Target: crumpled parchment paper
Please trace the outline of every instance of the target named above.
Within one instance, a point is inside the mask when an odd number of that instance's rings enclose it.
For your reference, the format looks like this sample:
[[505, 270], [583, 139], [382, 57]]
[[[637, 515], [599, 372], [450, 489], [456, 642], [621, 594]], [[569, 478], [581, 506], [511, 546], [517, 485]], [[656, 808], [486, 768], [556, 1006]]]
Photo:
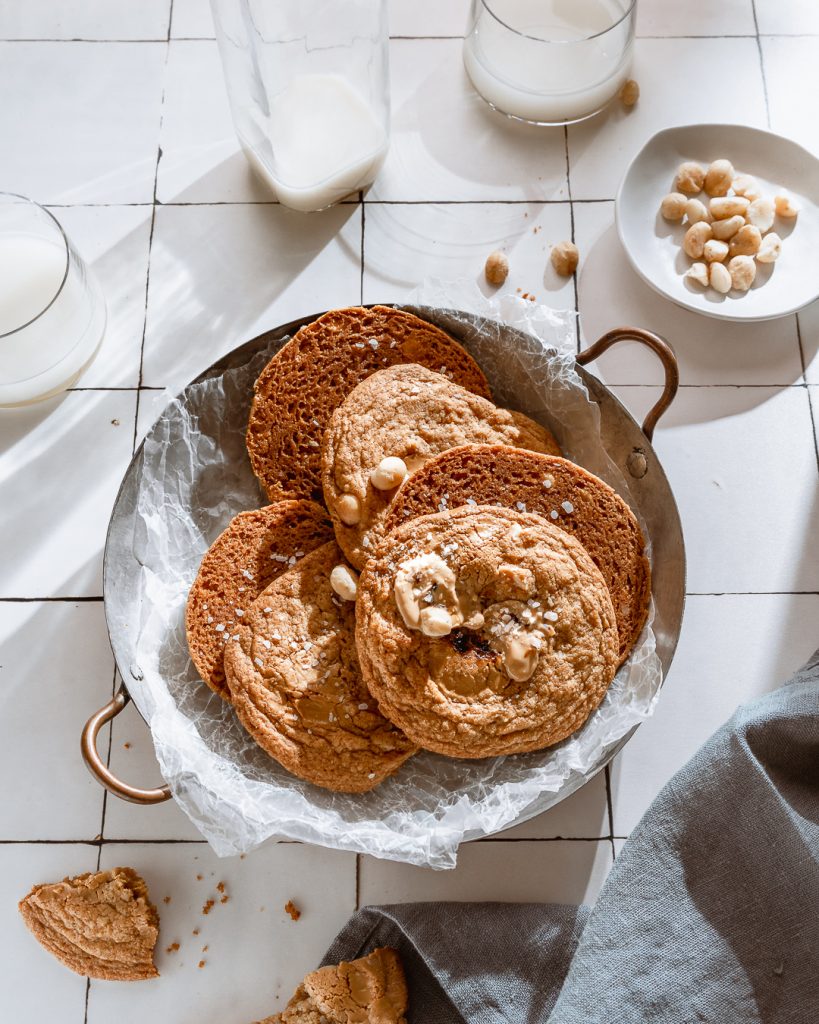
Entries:
[[[407, 761], [398, 772], [370, 794], [328, 793], [294, 777], [257, 747], [240, 725], [232, 709], [200, 681], [188, 656], [184, 625], [185, 600], [203, 554], [235, 513], [265, 503], [245, 453], [244, 433], [254, 380], [271, 354], [265, 350], [243, 366], [191, 387], [170, 403], [146, 439], [137, 500], [133, 553], [139, 565], [139, 607], [135, 653], [143, 677], [128, 686], [151, 730], [161, 770], [176, 800], [220, 856], [247, 852], [270, 837], [283, 837], [435, 868], [453, 868], [461, 841], [488, 835], [546, 809], [600, 768], [609, 750], [650, 713], [662, 680], [650, 619], [631, 658], [618, 674], [601, 706], [575, 735], [553, 748], [534, 753], [475, 761], [461, 761], [423, 752]], [[603, 478], [628, 499], [628, 483], [601, 447], [598, 412], [575, 370], [576, 314], [557, 312], [511, 296], [486, 300], [473, 285], [430, 281], [418, 290], [413, 305], [468, 310], [483, 318], [478, 332], [470, 324], [463, 340], [487, 374], [497, 400], [542, 420], [553, 430], [566, 455]], [[500, 344], [499, 320], [524, 332]]]

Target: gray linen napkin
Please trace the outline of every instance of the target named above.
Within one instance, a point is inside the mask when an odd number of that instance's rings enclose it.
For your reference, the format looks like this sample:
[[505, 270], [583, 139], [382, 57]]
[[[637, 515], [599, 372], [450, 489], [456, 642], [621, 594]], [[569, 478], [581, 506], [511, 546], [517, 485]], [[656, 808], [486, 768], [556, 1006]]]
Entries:
[[817, 1024], [819, 1020], [819, 651], [784, 687], [741, 708], [666, 785], [624, 846], [593, 909], [552, 905], [438, 903], [365, 908], [351, 919], [328, 950], [324, 963], [354, 958], [381, 944], [399, 948], [411, 983], [410, 1024], [602, 1024], [652, 1021], [664, 1024]]

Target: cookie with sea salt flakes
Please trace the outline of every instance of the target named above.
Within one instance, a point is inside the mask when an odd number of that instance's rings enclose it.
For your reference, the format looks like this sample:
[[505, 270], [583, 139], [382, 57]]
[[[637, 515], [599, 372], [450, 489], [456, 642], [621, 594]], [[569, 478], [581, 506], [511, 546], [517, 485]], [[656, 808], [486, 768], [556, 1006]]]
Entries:
[[605, 482], [568, 460], [509, 447], [468, 445], [450, 450], [429, 461], [400, 488], [390, 506], [385, 527], [388, 532], [411, 518], [436, 512], [445, 500], [450, 509], [468, 504], [497, 505], [540, 514], [582, 542], [605, 579], [612, 598], [620, 640], [620, 663], [625, 661], [637, 641], [647, 617], [651, 594], [651, 575], [643, 534], [633, 512], [622, 498]]
[[83, 874], [57, 883], [36, 885], [19, 903], [19, 910], [27, 927], [44, 948], [77, 974], [103, 980], [128, 981], [146, 980], [159, 975], [152, 958], [160, 927], [158, 913], [149, 898], [145, 881], [131, 868], [119, 867], [108, 871]]
[[484, 374], [469, 353], [444, 331], [410, 313], [381, 305], [369, 309], [356, 307], [332, 310], [305, 326], [271, 359], [256, 381], [246, 437], [246, 443], [252, 467], [271, 501], [301, 497], [322, 501], [320, 454], [320, 440], [332, 413], [356, 385], [377, 370], [396, 364], [414, 362], [431, 368], [478, 395], [492, 397]]
[[337, 542], [353, 565], [360, 569], [378, 542], [401, 476], [384, 481], [379, 478], [383, 459], [395, 463], [412, 473], [441, 452], [467, 443], [505, 444], [559, 455], [558, 445], [548, 430], [522, 414], [500, 408], [454, 384], [442, 376], [418, 365], [401, 365], [381, 370], [356, 387], [334, 413], [322, 442], [322, 477], [325, 501], [332, 517]]
[[333, 532], [324, 509], [308, 500], [292, 500], [237, 514], [204, 555], [196, 578], [190, 590], [186, 610], [186, 634], [191, 657], [201, 677], [209, 687], [225, 699], [229, 697], [223, 666], [224, 647], [250, 605], [273, 580], [307, 553], [332, 539]]
[[412, 519], [385, 536], [361, 574], [358, 586], [356, 638], [364, 680], [382, 712], [418, 746], [453, 757], [478, 758], [537, 750], [563, 740], [582, 725], [604, 697], [617, 669], [619, 643], [614, 611], [606, 582], [580, 542], [541, 516], [492, 506], [467, 506]]
[[331, 587], [330, 574], [344, 560], [334, 541], [312, 551], [270, 585], [251, 606], [225, 648], [224, 665], [231, 700], [241, 722], [253, 739], [288, 771], [323, 788], [341, 792], [365, 792], [375, 787], [416, 751], [414, 745], [382, 715], [363, 682], [354, 640], [355, 602], [341, 600]]
[[282, 1013], [267, 1018], [257, 1024], [348, 1024], [353, 1021], [362, 1024], [405, 1024], [408, 1005], [408, 987], [398, 951], [388, 947], [379, 947], [363, 958], [324, 967], [307, 975]]

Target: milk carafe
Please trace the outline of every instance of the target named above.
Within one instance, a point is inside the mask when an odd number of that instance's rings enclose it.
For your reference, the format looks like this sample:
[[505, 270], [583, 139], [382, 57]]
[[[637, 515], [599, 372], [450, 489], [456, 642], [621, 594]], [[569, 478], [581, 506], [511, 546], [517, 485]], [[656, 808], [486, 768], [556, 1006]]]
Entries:
[[236, 133], [252, 167], [270, 184], [281, 203], [303, 212], [323, 209], [371, 184], [386, 154], [389, 136], [389, 81], [386, 0], [211, 0], [218, 41]]

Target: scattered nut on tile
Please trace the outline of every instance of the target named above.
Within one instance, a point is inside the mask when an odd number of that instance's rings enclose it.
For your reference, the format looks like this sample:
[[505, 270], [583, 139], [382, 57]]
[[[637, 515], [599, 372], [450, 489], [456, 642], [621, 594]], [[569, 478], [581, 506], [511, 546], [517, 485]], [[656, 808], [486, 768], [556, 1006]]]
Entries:
[[570, 276], [576, 271], [579, 261], [579, 251], [576, 245], [569, 241], [564, 241], [557, 244], [552, 247], [550, 257], [552, 265], [557, 273], [563, 276]]
[[624, 106], [629, 108], [634, 106], [638, 101], [640, 94], [640, 88], [638, 83], [632, 79], [628, 79], [623, 85], [620, 91], [619, 97]]
[[494, 251], [486, 259], [484, 270], [485, 277], [488, 283], [499, 288], [506, 281], [509, 271], [509, 264], [507, 256], [502, 251]]

